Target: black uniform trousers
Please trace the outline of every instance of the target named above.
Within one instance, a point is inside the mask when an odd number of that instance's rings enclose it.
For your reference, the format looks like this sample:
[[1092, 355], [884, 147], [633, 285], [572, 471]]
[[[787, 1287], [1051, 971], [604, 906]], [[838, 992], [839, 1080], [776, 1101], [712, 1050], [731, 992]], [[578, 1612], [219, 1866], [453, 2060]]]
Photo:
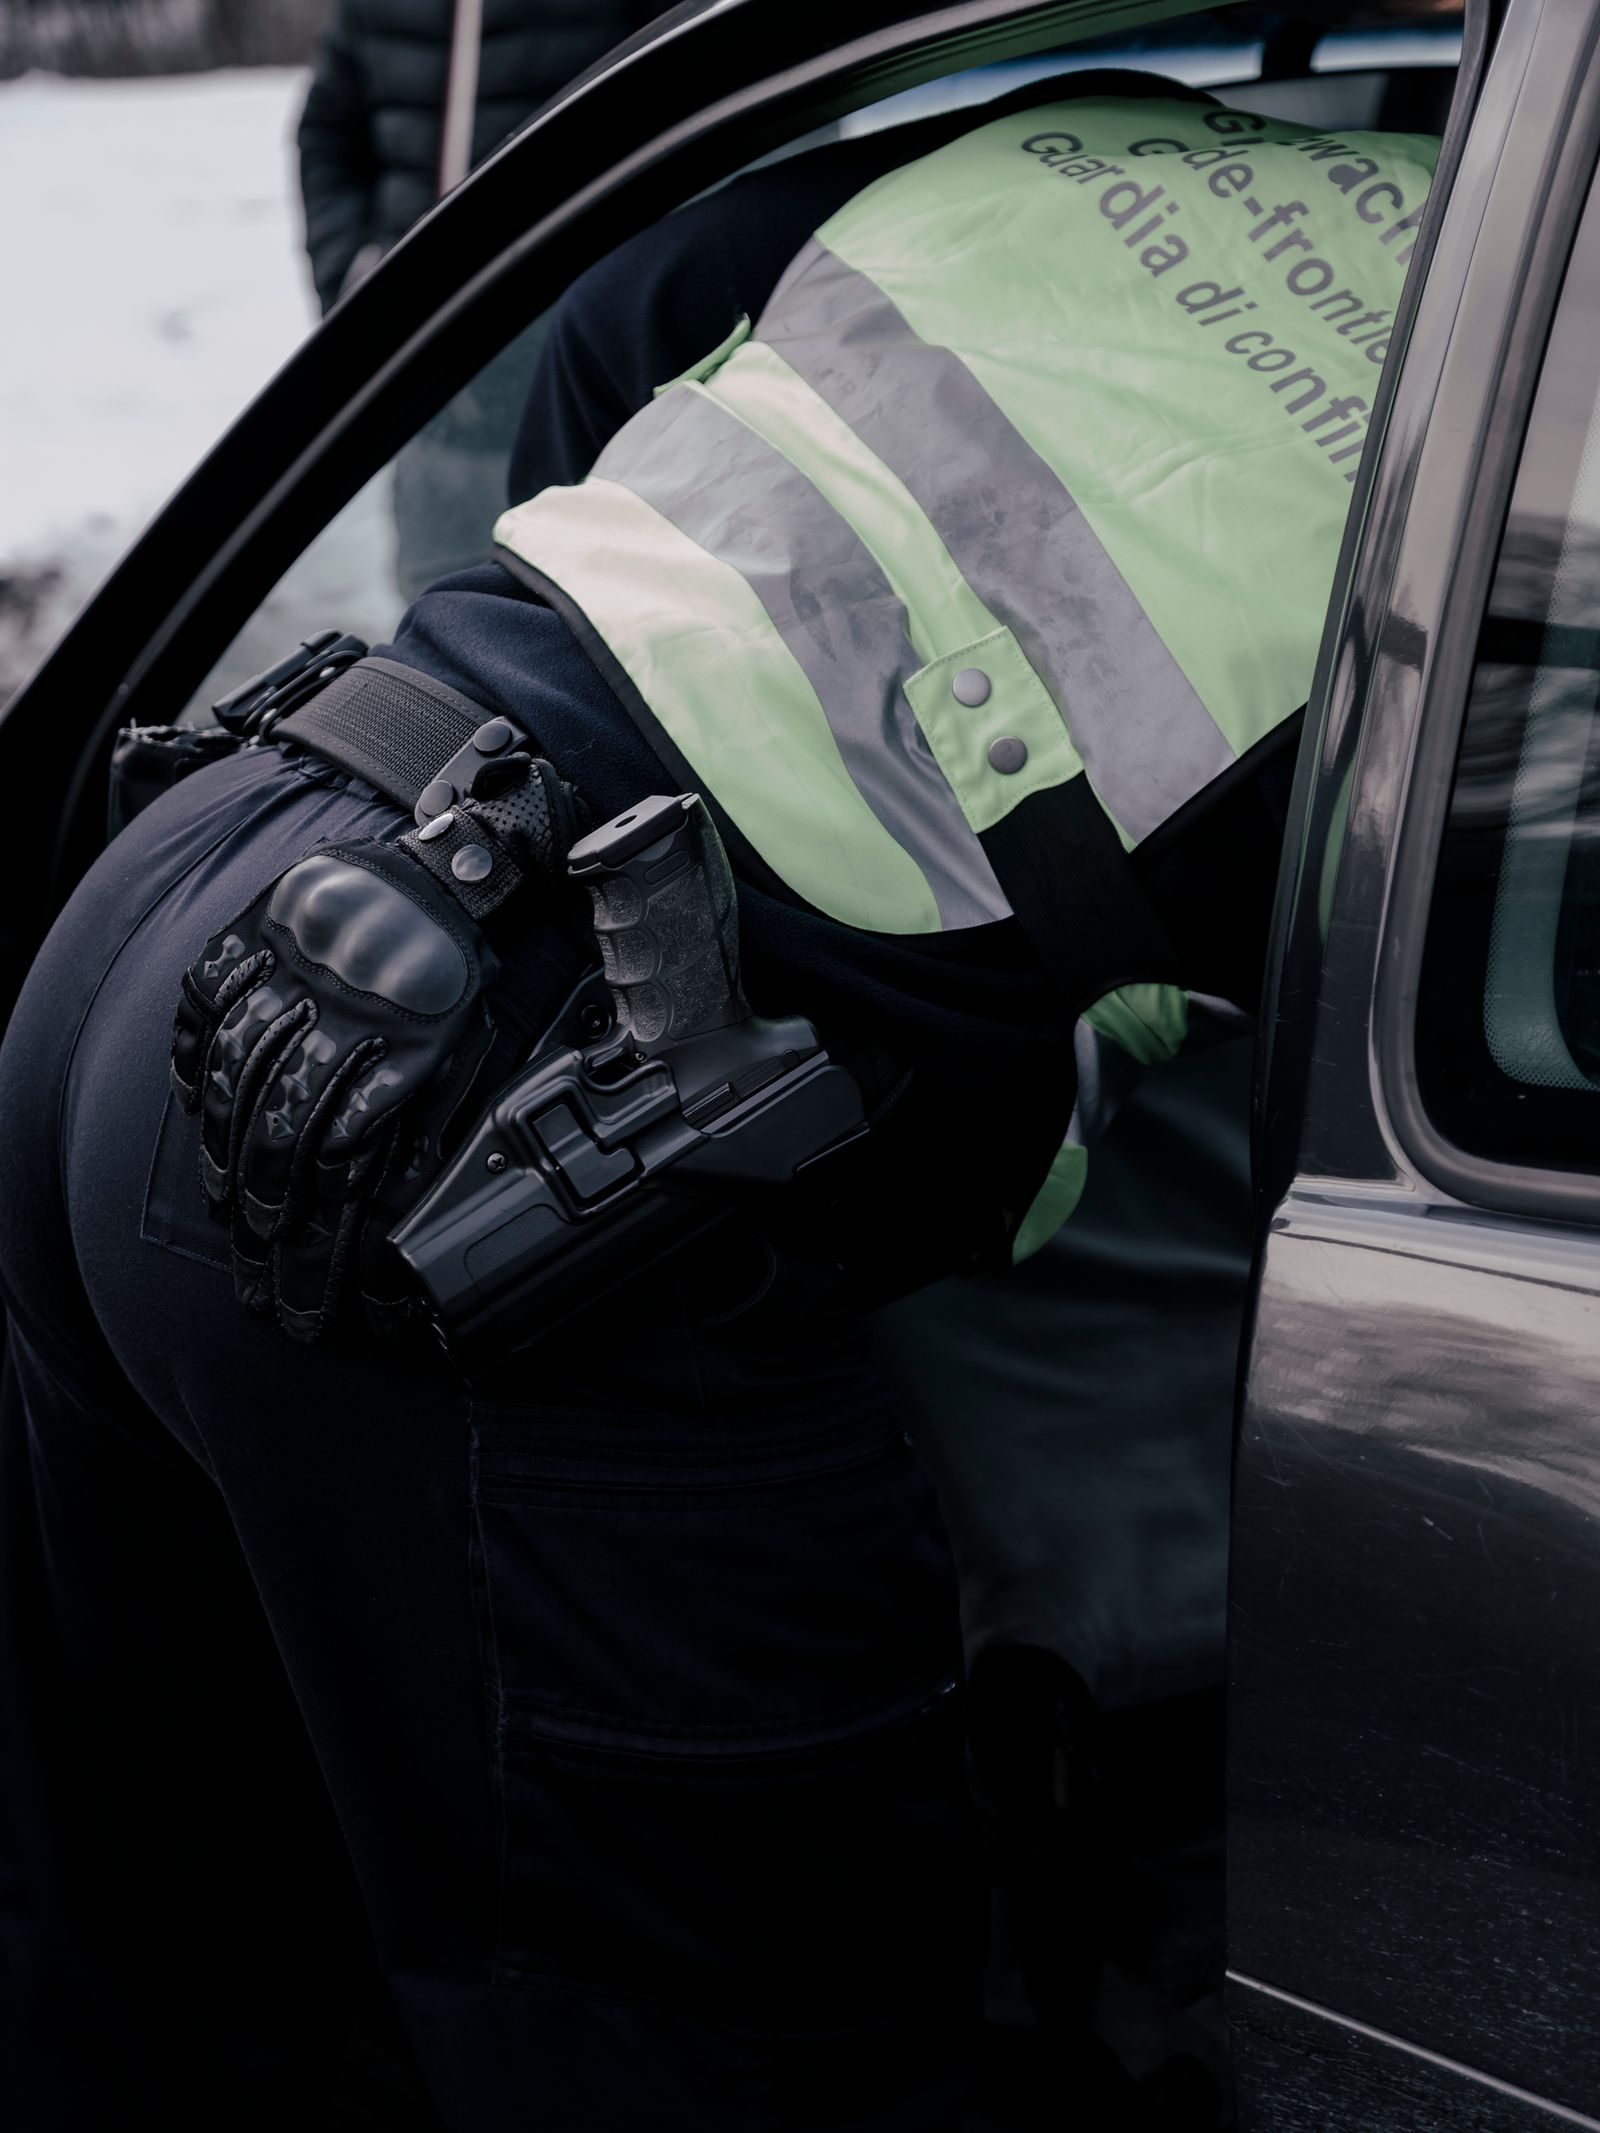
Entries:
[[[953, 2127], [958, 2121], [979, 1933], [960, 1752], [953, 1580], [925, 1483], [853, 1322], [767, 1304], [719, 1326], [666, 1269], [642, 1298], [474, 1400], [429, 1356], [364, 1339], [306, 1351], [236, 1307], [221, 1238], [200, 1211], [193, 1130], [166, 1095], [167, 1032], [180, 974], [198, 944], [276, 872], [319, 843], [394, 832], [396, 812], [332, 771], [267, 749], [201, 774], [147, 812], [100, 861], [45, 947], [0, 1056], [0, 1270], [11, 1329], [4, 1387], [5, 2121], [19, 2133], [102, 2133], [144, 2122], [207, 2133], [315, 2125], [350, 2037], [399, 2018], [441, 2121], [462, 2132]], [[572, 971], [534, 926], [520, 960], [524, 984], [559, 1000]]]

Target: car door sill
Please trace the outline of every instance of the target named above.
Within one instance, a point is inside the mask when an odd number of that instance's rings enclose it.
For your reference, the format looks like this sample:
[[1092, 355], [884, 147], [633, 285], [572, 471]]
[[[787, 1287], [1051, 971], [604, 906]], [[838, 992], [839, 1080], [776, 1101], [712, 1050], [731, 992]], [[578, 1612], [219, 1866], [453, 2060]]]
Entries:
[[1230, 1968], [1226, 1974], [1228, 1985], [1236, 1990], [1261, 1995], [1286, 2007], [1360, 2037], [1385, 2050], [1401, 2053], [1441, 2073], [1476, 2085], [1506, 2100], [1544, 2114], [1555, 2123], [1600, 2133], [1600, 2120], [1438, 2053]]

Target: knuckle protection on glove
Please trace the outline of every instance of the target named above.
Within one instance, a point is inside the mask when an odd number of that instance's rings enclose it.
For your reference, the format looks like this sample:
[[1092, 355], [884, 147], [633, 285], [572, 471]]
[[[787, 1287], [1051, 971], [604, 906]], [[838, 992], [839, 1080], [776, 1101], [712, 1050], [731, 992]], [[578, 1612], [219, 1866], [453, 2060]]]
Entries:
[[268, 923], [289, 933], [304, 960], [326, 969], [352, 990], [370, 994], [410, 1014], [433, 1016], [447, 1013], [462, 1002], [476, 974], [459, 942], [412, 893], [363, 865], [332, 852], [314, 855], [288, 871], [275, 886], [268, 908]]

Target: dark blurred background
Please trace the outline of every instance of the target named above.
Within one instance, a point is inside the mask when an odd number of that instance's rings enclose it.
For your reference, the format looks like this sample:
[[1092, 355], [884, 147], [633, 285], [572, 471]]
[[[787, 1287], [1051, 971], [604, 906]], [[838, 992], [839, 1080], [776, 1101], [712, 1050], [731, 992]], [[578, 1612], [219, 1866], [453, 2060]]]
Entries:
[[333, 0], [145, 0], [0, 0], [0, 81], [36, 69], [73, 76], [110, 77], [175, 74], [238, 66], [290, 66], [307, 64], [331, 13]]

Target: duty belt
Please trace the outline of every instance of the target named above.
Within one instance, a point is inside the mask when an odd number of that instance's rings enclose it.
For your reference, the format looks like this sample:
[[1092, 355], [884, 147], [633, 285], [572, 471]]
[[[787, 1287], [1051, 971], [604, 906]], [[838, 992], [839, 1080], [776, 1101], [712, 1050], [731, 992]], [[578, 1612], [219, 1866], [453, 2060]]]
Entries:
[[424, 825], [467, 795], [482, 766], [528, 743], [530, 735], [504, 715], [485, 718], [482, 707], [438, 680], [395, 661], [371, 656], [361, 639], [328, 629], [306, 640], [296, 653], [232, 692], [213, 707], [218, 723], [239, 738], [297, 744], [370, 785]]

